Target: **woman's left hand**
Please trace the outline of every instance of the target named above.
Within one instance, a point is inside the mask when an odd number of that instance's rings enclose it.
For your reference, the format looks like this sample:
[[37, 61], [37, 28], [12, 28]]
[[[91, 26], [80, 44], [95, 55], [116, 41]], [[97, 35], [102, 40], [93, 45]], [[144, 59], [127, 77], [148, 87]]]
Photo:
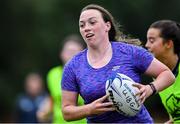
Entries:
[[139, 90], [139, 92], [135, 95], [139, 95], [139, 99], [141, 104], [143, 104], [146, 99], [147, 98], [152, 94], [152, 90], [150, 86], [149, 85], [145, 85], [137, 83], [134, 83], [133, 86], [138, 88]]

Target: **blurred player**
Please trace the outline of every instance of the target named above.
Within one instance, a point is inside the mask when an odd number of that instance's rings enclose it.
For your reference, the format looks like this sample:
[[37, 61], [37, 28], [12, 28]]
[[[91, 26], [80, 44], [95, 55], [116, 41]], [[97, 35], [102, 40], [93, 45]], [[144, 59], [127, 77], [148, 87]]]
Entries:
[[27, 75], [25, 79], [25, 83], [24, 88], [25, 88], [25, 92], [24, 92], [19, 95], [18, 96], [16, 100], [15, 112], [14, 114], [15, 118], [15, 122], [18, 123], [37, 123], [39, 122], [37, 116], [36, 118], [36, 114], [40, 107], [42, 103], [48, 96], [44, 89], [44, 83], [42, 78], [40, 74], [33, 72]]
[[[67, 123], [63, 118], [61, 110], [61, 84], [60, 84], [63, 71], [63, 66], [59, 65], [60, 66], [53, 67], [48, 73], [47, 78], [48, 88], [50, 92], [51, 96], [50, 100], [51, 98], [52, 103], [49, 103], [48, 100], [46, 101], [48, 105], [46, 105], [44, 111], [39, 112], [38, 116], [42, 121], [47, 119], [50, 114], [50, 113], [49, 109], [46, 109], [49, 104], [51, 107], [52, 105], [53, 119], [53, 123]], [[70, 60], [73, 56], [83, 50], [84, 48], [83, 44], [81, 40], [83, 40], [77, 35], [73, 34], [68, 36], [64, 39], [63, 44], [60, 48], [59, 53], [59, 59], [62, 60], [63, 64], [64, 64]], [[84, 103], [81, 97], [79, 97], [78, 104], [84, 104]], [[74, 122], [72, 123], [84, 123], [87, 121], [85, 120], [86, 119]]]

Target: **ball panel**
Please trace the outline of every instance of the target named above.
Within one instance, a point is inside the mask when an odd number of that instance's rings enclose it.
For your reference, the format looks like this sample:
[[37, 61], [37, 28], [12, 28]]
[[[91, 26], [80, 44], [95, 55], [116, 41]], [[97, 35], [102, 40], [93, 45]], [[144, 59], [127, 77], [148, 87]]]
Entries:
[[141, 107], [141, 105], [139, 101], [138, 100], [138, 96], [135, 95], [138, 90], [138, 88], [132, 86], [133, 83], [135, 83], [132, 79], [127, 76], [123, 74], [117, 73], [117, 74], [114, 78], [114, 79], [112, 78], [106, 81], [106, 93], [109, 93], [110, 95], [109, 100], [112, 101], [118, 112], [126, 116], [132, 116], [136, 115], [139, 111]]

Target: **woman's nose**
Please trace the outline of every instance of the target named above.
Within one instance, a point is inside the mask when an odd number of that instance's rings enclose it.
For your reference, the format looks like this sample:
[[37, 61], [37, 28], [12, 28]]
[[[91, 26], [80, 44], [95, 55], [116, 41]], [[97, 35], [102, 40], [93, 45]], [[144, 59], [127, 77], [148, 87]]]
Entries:
[[84, 29], [85, 31], [86, 32], [87, 32], [91, 30], [91, 26], [88, 24], [86, 24]]
[[149, 48], [149, 42], [147, 41], [145, 45], [146, 48]]

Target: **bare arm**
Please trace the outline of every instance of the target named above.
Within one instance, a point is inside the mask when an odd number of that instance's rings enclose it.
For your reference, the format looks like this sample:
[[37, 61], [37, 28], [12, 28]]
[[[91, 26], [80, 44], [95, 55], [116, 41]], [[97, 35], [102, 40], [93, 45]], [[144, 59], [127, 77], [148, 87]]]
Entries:
[[[165, 89], [169, 86], [174, 82], [175, 78], [173, 74], [168, 67], [159, 61], [158, 61], [155, 57], [146, 71], [145, 74], [146, 74], [155, 78], [155, 80], [151, 83], [153, 83], [155, 88], [157, 91], [157, 92], [161, 91]], [[149, 97], [153, 92], [150, 86], [151, 85], [135, 84], [134, 86], [139, 88], [140, 90], [138, 94], [136, 95], [140, 94], [140, 99], [142, 104], [145, 100], [145, 99]]]
[[108, 95], [106, 95], [100, 98], [89, 104], [80, 106], [77, 106], [77, 98], [78, 94], [76, 92], [66, 91], [62, 91], [62, 109], [63, 115], [65, 120], [68, 121], [78, 120], [86, 117], [92, 115], [96, 114], [100, 114], [109, 111], [114, 111], [115, 109], [112, 102], [104, 102], [108, 97]]
[[165, 65], [161, 63], [161, 62], [154, 58], [152, 62], [148, 68], [145, 73], [149, 75], [154, 77], [156, 79], [153, 82], [154, 85], [158, 92], [159, 91], [163, 91], [161, 90], [165, 89], [169, 86], [174, 82], [175, 78], [173, 74], [169, 68]]

